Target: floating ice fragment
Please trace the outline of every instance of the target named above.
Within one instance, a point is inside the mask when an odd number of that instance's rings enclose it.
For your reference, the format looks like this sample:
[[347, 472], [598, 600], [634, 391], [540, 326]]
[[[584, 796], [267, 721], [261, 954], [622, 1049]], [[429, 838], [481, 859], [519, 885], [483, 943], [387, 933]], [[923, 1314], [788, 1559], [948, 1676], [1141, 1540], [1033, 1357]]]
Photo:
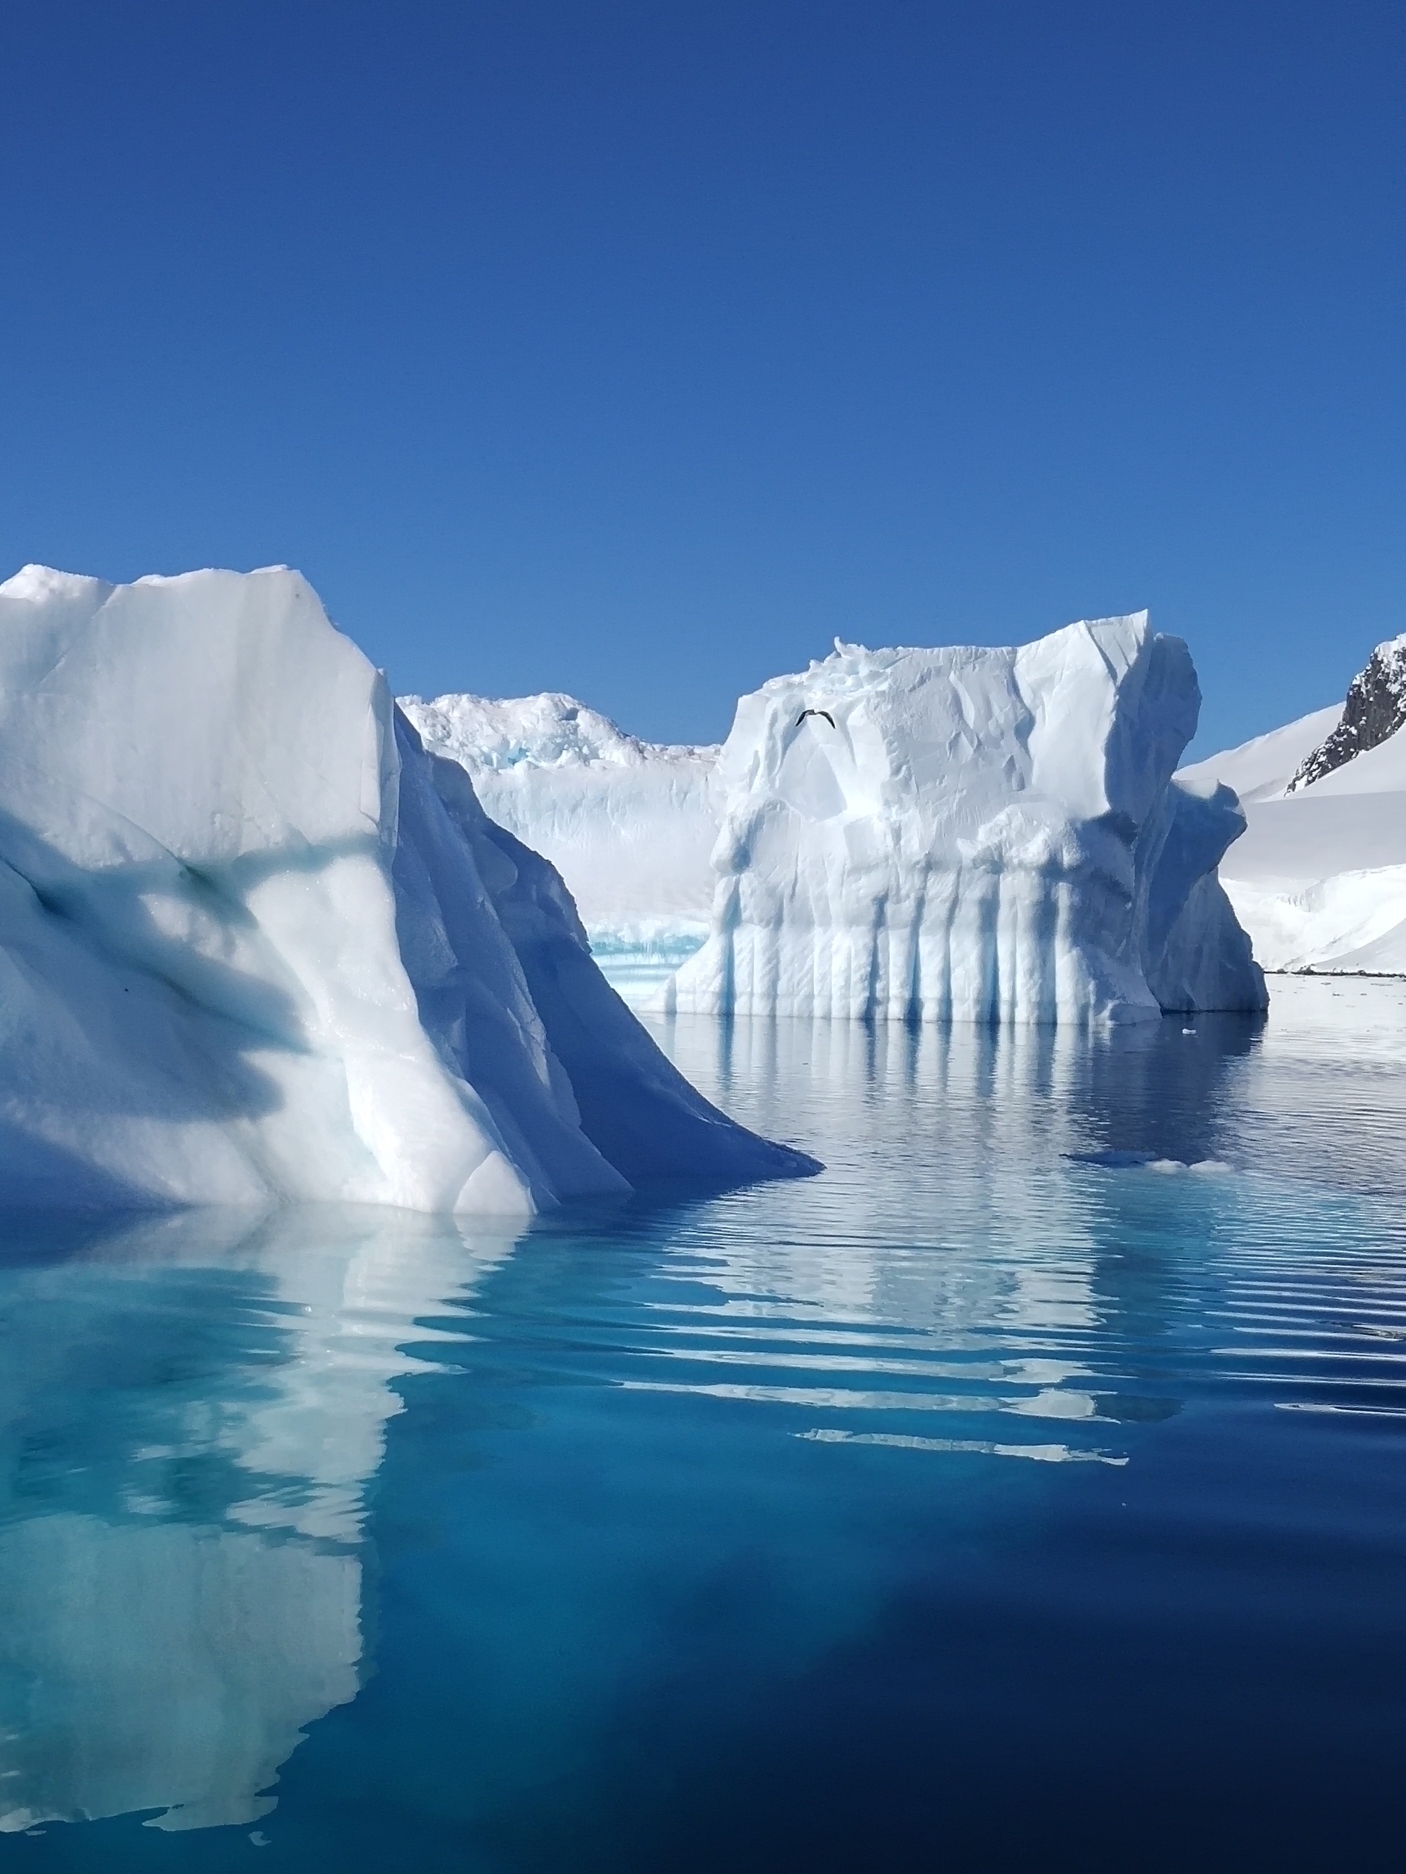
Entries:
[[1152, 1153], [1126, 1150], [1098, 1151], [1065, 1153], [1066, 1161], [1114, 1170], [1139, 1169], [1166, 1175], [1187, 1172], [1205, 1175], [1225, 1174], [1233, 1168], [1223, 1161], [1210, 1158], [1196, 1161], [1186, 1161]]

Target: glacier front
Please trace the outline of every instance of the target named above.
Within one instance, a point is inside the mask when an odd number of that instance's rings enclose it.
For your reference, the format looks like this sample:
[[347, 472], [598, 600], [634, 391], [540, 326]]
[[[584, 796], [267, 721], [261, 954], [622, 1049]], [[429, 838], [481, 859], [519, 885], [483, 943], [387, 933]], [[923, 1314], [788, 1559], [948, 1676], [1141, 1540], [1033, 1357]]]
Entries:
[[1246, 824], [1233, 790], [1213, 782], [1182, 787], [1171, 776], [1195, 728], [1201, 699], [1188, 649], [1138, 615], [1077, 623], [1022, 648], [870, 649], [837, 643], [834, 655], [743, 697], [717, 767], [723, 822], [712, 864], [718, 875], [709, 939], [660, 992], [665, 1010], [871, 1019], [1118, 1022], [1157, 1018], [1164, 1010], [1260, 1010], [1267, 1005], [1263, 977], [1215, 875], [1219, 859]]
[[469, 694], [400, 698], [400, 704], [429, 749], [463, 765], [488, 816], [549, 860], [565, 880], [595, 947], [661, 945], [692, 937], [691, 950], [707, 933], [714, 881], [709, 862], [720, 824], [713, 775], [719, 747], [651, 744], [624, 732], [608, 718], [566, 694], [549, 693], [497, 701]]
[[0, 587], [0, 1203], [69, 1205], [345, 1201], [518, 1217], [566, 1198], [623, 1192], [641, 1181], [691, 1176], [734, 1182], [813, 1170], [813, 1161], [755, 1138], [702, 1100], [674, 1070], [597, 972], [567, 892], [550, 866], [486, 817], [461, 766], [429, 756], [371, 664], [331, 625], [307, 582], [285, 568], [144, 579], [125, 587], [30, 566]]

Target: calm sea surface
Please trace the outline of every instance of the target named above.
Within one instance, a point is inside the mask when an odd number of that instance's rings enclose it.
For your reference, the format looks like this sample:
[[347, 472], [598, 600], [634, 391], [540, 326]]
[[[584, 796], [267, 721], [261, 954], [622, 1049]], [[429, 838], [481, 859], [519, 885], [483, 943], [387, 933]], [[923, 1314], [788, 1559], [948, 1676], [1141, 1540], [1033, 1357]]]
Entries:
[[21, 1869], [465, 1870], [465, 1874], [745, 1874], [751, 1870], [1399, 1870], [1406, 1858], [1406, 993], [1401, 984], [1280, 982], [1270, 1023], [1210, 1017], [1107, 1038], [678, 1021], [657, 1032], [688, 1073], [740, 1118], [818, 1153], [829, 1169], [813, 1181], [556, 1216], [514, 1241], [402, 1216], [346, 1211], [89, 1223], [4, 1219], [0, 1344], [0, 1864]]

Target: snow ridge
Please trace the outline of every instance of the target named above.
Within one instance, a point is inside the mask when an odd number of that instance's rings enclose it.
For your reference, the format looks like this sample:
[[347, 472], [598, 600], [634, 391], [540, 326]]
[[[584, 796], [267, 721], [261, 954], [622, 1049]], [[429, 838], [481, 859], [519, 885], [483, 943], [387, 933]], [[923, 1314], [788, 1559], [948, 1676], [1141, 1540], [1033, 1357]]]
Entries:
[[716, 760], [717, 747], [667, 746], [648, 743], [621, 730], [612, 720], [563, 692], [548, 692], [519, 698], [491, 699], [468, 693], [449, 693], [427, 701], [417, 696], [401, 697], [400, 704], [428, 746], [461, 762], [472, 774], [507, 771], [520, 766], [551, 768], [575, 766], [642, 767], [668, 761], [680, 765]]
[[1320, 749], [1329, 746], [1344, 710], [1337, 706], [1316, 713], [1182, 770], [1176, 779], [1185, 786], [1231, 785], [1244, 803], [1249, 828], [1221, 862], [1220, 878], [1264, 968], [1280, 972], [1406, 974], [1406, 735], [1394, 733], [1291, 791], [1288, 784]]

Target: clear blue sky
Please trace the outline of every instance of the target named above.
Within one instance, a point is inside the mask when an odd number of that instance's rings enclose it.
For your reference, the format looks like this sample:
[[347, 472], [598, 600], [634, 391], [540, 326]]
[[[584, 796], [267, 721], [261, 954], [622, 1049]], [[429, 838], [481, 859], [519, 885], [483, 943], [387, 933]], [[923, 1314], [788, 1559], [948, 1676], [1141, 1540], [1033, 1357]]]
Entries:
[[428, 5], [9, 0], [1, 10], [0, 561], [37, 559], [114, 578], [213, 564], [295, 563], [401, 691], [571, 689], [647, 736], [706, 739], [725, 732], [737, 693], [825, 651], [835, 633], [873, 643], [1023, 640], [1076, 617], [1141, 607], [1192, 643], [1204, 689], [1203, 752], [1336, 698], [1374, 641], [1406, 628], [1406, 7], [1366, 4], [895, 4], [890, 0]]

